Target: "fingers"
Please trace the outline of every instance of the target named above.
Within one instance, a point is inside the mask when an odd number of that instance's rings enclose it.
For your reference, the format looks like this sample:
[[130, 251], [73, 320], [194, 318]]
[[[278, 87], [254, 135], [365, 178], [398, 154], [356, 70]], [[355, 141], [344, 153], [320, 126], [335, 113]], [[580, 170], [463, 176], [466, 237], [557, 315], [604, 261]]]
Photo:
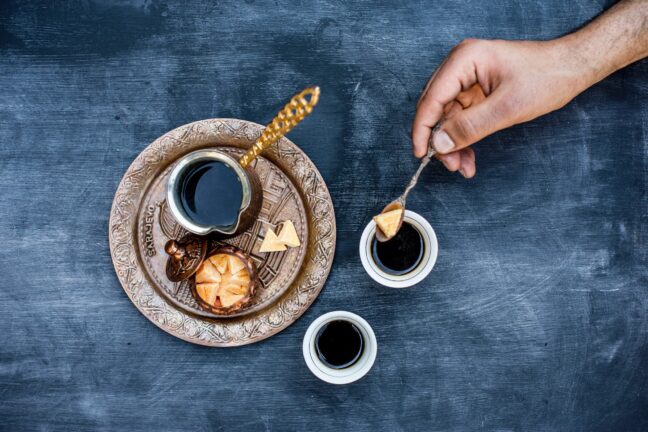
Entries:
[[510, 102], [503, 96], [504, 92], [496, 91], [480, 102], [456, 113], [450, 118], [443, 122], [440, 129], [436, 132], [433, 138], [433, 145], [436, 151], [444, 155], [464, 148], [499, 130], [515, 124], [515, 114], [511, 108]]
[[453, 172], [458, 171], [466, 178], [473, 178], [476, 172], [475, 154], [473, 148], [467, 148], [460, 151], [438, 156], [439, 159], [449, 171]]
[[439, 155], [438, 158], [449, 171], [454, 172], [458, 171], [461, 166], [461, 156], [460, 152], [456, 152], [443, 155]]
[[476, 173], [475, 153], [472, 148], [468, 147], [460, 151], [461, 155], [461, 165], [459, 171], [462, 175], [464, 177], [468, 179], [473, 177]]
[[443, 118], [448, 119], [454, 116], [455, 114], [463, 109], [462, 105], [458, 102], [457, 101], [453, 101], [446, 105], [444, 109], [444, 114]]
[[421, 102], [425, 97], [431, 85], [438, 73], [448, 61], [448, 57], [446, 57], [431, 76], [425, 86], [416, 105], [418, 109], [418, 107], [421, 103]]
[[486, 97], [486, 96], [480, 84], [475, 84], [469, 89], [465, 91], [460, 92], [456, 99], [457, 102], [465, 109], [471, 106], [482, 102]]
[[417, 157], [421, 157], [427, 153], [428, 143], [432, 129], [439, 121], [443, 115], [445, 106], [456, 98], [462, 90], [468, 89], [477, 82], [477, 78], [474, 66], [468, 57], [455, 52], [444, 62], [431, 79], [418, 105], [412, 129], [412, 136], [414, 152]]

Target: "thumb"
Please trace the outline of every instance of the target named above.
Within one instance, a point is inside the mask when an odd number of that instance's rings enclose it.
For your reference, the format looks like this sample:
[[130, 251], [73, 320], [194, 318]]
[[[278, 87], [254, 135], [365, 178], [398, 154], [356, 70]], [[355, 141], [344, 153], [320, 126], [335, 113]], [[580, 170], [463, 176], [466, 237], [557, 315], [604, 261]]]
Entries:
[[433, 136], [433, 146], [438, 153], [445, 154], [459, 150], [471, 145], [489, 135], [514, 124], [514, 114], [510, 108], [510, 102], [500, 94], [494, 92], [482, 102], [460, 111], [444, 121], [440, 128]]

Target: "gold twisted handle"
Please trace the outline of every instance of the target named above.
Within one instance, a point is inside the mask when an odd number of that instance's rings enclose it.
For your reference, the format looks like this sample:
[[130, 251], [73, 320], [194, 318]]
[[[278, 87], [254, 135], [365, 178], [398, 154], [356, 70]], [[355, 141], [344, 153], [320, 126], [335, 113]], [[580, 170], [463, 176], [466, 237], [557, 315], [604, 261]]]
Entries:
[[318, 86], [307, 88], [293, 97], [290, 101], [265, 128], [261, 135], [247, 153], [242, 156], [239, 160], [240, 165], [245, 168], [263, 151], [269, 147], [281, 138], [312, 112], [319, 99], [320, 91]]

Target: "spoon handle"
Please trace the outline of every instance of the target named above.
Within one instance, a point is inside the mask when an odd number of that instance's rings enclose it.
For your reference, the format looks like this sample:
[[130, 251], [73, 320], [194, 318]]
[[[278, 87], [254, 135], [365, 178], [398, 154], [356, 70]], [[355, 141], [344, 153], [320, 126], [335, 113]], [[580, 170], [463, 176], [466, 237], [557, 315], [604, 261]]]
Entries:
[[292, 98], [265, 129], [250, 150], [239, 159], [240, 165], [244, 168], [258, 156], [263, 151], [269, 147], [281, 138], [312, 112], [319, 99], [320, 91], [318, 86], [307, 88]]
[[426, 156], [424, 156], [416, 172], [407, 185], [401, 197], [400, 201], [404, 204], [408, 194], [415, 186], [421, 173], [430, 161], [432, 157], [436, 154], [436, 151], [430, 147]]
[[398, 200], [405, 207], [405, 202], [409, 193], [415, 186], [421, 173], [425, 167], [430, 161], [432, 157], [436, 154], [436, 150], [434, 149], [432, 140], [434, 134], [440, 127], [440, 122], [433, 128], [428, 144], [428, 150], [427, 154], [423, 157], [417, 170], [407, 185], [402, 195]]

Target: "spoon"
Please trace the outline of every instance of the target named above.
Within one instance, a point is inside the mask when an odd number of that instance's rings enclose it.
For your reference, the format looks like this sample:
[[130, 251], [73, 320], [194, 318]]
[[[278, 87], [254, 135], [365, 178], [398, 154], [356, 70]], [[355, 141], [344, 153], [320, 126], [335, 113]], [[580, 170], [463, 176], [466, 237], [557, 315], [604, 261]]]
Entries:
[[429, 142], [427, 154], [423, 157], [417, 170], [407, 185], [403, 193], [396, 199], [383, 208], [380, 214], [399, 209], [402, 210], [400, 214], [400, 219], [398, 223], [397, 229], [392, 236], [386, 236], [379, 227], [376, 229], [375, 236], [379, 242], [384, 242], [389, 240], [395, 236], [402, 226], [405, 210], [407, 196], [417, 183], [419, 177], [421, 173], [436, 153], [432, 145], [432, 138], [434, 134], [439, 128], [441, 124], [437, 124], [432, 131]]

